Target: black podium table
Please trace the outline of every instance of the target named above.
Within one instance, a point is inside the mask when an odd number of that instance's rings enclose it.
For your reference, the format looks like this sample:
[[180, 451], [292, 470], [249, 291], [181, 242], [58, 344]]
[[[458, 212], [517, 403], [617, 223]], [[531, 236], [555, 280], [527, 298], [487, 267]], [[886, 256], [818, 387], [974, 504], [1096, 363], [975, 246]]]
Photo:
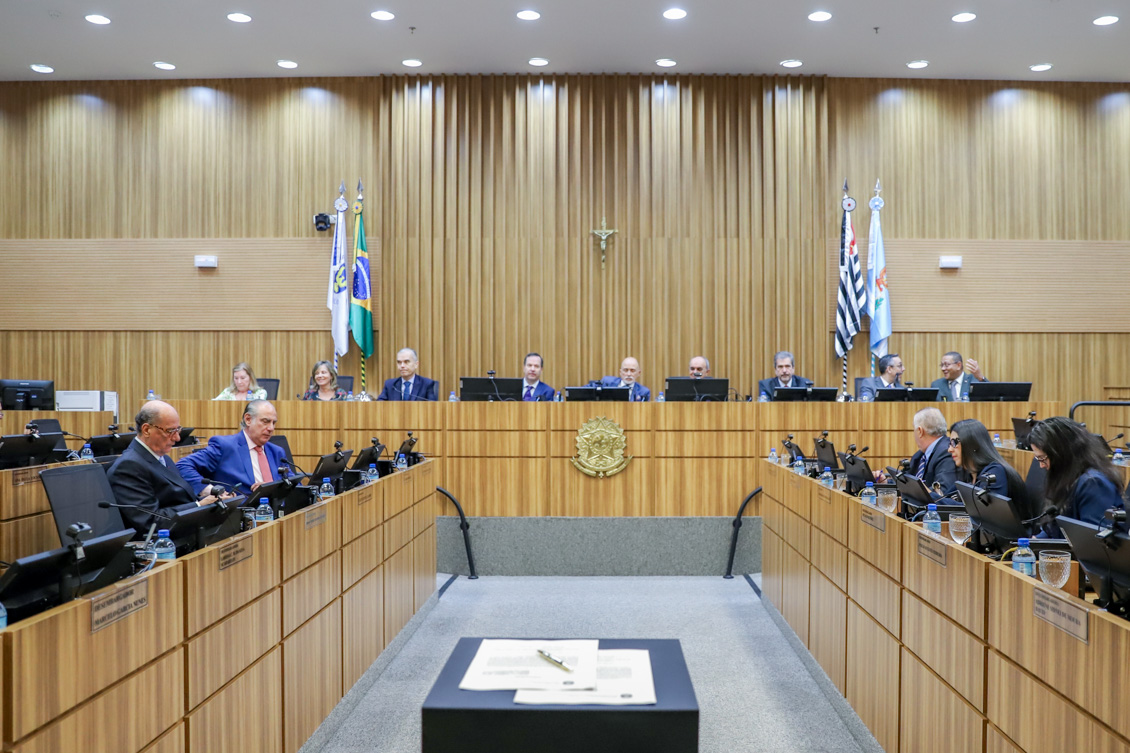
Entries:
[[600, 639], [600, 649], [642, 649], [649, 650], [657, 701], [656, 705], [638, 706], [566, 705], [520, 705], [513, 702], [514, 691], [464, 691], [458, 687], [483, 638], [461, 638], [434, 684], [422, 708], [422, 753], [582, 753], [697, 753], [699, 709], [678, 639]]

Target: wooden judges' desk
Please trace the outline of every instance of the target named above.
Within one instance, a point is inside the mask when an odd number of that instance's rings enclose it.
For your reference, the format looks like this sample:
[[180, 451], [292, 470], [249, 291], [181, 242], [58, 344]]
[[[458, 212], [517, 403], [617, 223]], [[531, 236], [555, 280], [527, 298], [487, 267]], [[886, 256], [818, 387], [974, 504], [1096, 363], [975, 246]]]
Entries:
[[888, 753], [1063, 753], [1067, 751], [1130, 753], [1130, 719], [1125, 702], [1130, 686], [1130, 623], [960, 546], [923, 533], [921, 527], [861, 503], [857, 499], [762, 461], [766, 484], [763, 503], [763, 594], [779, 611]]
[[[436, 461], [430, 461], [306, 509], [18, 623], [0, 633], [3, 751], [15, 753], [103, 752], [108, 753], [210, 753], [214, 751], [294, 753], [435, 590]], [[137, 608], [114, 615], [123, 604]]]

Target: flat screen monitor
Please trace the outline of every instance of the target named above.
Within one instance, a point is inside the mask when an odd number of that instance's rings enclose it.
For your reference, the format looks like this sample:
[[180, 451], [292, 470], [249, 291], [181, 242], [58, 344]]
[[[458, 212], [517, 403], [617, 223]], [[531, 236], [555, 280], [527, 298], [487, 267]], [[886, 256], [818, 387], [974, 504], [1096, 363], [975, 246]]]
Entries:
[[119, 455], [125, 451], [136, 436], [136, 432], [128, 432], [126, 433], [118, 433], [94, 436], [90, 438], [90, 442], [92, 451], [95, 456]]
[[1007, 542], [1030, 536], [1033, 532], [1030, 526], [1025, 524], [1023, 514], [1010, 498], [987, 492], [982, 489], [974, 489], [974, 485], [964, 482], [956, 482], [957, 491], [971, 518], [976, 526], [996, 538]]
[[576, 387], [566, 387], [565, 395], [567, 401], [601, 402], [610, 401], [617, 401], [628, 402], [630, 397], [630, 389], [625, 387], [578, 386]]
[[1124, 618], [1127, 616], [1127, 607], [1130, 600], [1130, 538], [1124, 533], [1116, 531], [1101, 531], [1098, 526], [1063, 516], [1057, 516], [1056, 522], [1070, 543], [1072, 554], [1086, 574], [1099, 597], [1096, 604]]
[[75, 553], [67, 546], [17, 559], [0, 577], [0, 600], [8, 611], [9, 624], [26, 618], [82, 595], [100, 589], [132, 574], [133, 549], [126, 546], [134, 534], [133, 528], [90, 539], [84, 543], [84, 558], [76, 562]]
[[893, 402], [897, 401], [920, 402], [936, 402], [938, 398], [938, 390], [934, 388], [904, 387], [892, 387], [875, 391], [874, 402]]
[[[357, 456], [351, 470], [363, 471], [371, 464], [378, 464], [386, 448], [384, 444], [378, 444], [363, 448]], [[380, 470], [379, 464], [377, 469]]]
[[789, 438], [786, 438], [781, 441], [784, 451], [788, 453], [789, 463], [790, 465], [796, 462], [798, 457], [803, 458], [805, 453]]
[[199, 444], [199, 438], [194, 437], [193, 434], [195, 427], [182, 427], [179, 434], [180, 438], [174, 446], [179, 447], [189, 446]]
[[7, 410], [55, 410], [54, 382], [50, 380], [34, 380], [0, 379], [0, 409]]
[[168, 528], [172, 539], [176, 545], [178, 556], [207, 546], [240, 533], [242, 522], [240, 508], [250, 504], [244, 496], [225, 500], [224, 505], [214, 503], [174, 512], [172, 521], [157, 519], [157, 528]]
[[460, 377], [460, 399], [464, 401], [522, 401], [522, 378], [490, 378]]
[[975, 382], [970, 385], [969, 398], [971, 402], [989, 401], [1006, 402], [1024, 402], [1029, 400], [1032, 382]]
[[349, 460], [353, 453], [353, 449], [322, 455], [310, 475], [309, 483], [316, 487], [321, 485], [323, 478], [329, 478], [333, 481], [340, 477], [347, 466]]
[[866, 459], [857, 455], [839, 452], [838, 456], [847, 478], [847, 490], [849, 494], [857, 495], [865, 486], [867, 482], [875, 483], [875, 477]]
[[36, 465], [43, 464], [53, 453], [55, 446], [63, 436], [61, 431], [41, 434], [19, 434], [0, 437], [0, 462], [0, 467], [22, 464], [26, 460], [28, 465]]
[[1028, 418], [1017, 418], [1013, 417], [1011, 420], [1014, 428], [1014, 433], [1016, 441], [1016, 449], [1030, 451], [1031, 449], [1028, 439], [1035, 421]]
[[816, 437], [814, 441], [815, 456], [821, 469], [827, 467], [834, 471], [839, 469], [838, 457], [833, 443], [822, 437]]
[[665, 400], [670, 401], [713, 402], [725, 402], [729, 396], [729, 380], [725, 378], [717, 378], [667, 377], [666, 382]]
[[823, 387], [789, 388], [779, 387], [774, 390], [773, 402], [835, 402], [838, 392], [836, 387]]
[[937, 500], [933, 499], [929, 489], [921, 479], [887, 465], [886, 469], [889, 476], [893, 481], [896, 489], [903, 500], [913, 502], [918, 507], [923, 507], [931, 502], [937, 504]]

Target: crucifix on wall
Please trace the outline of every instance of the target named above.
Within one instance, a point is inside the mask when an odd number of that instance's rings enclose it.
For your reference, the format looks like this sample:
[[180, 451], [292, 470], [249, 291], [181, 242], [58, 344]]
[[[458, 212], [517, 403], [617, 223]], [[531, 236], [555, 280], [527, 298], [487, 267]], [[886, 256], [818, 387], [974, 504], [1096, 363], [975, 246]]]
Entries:
[[610, 236], [619, 230], [606, 228], [606, 218], [602, 217], [601, 228], [590, 231], [600, 239], [600, 246], [602, 257], [602, 270], [605, 269], [607, 243]]

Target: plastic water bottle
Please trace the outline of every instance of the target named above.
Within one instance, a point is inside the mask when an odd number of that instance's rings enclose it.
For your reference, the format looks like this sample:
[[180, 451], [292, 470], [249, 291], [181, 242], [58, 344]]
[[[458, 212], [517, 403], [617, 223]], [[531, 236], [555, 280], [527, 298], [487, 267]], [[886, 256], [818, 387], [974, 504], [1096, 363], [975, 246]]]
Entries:
[[449, 394], [448, 401], [450, 402], [454, 402], [458, 401], [458, 399], [454, 390], [452, 390]]
[[1121, 449], [1116, 449], [1114, 452], [1113, 459], [1112, 461], [1114, 465], [1121, 466], [1125, 464], [1125, 460], [1124, 455]]
[[90, 443], [85, 443], [79, 457], [83, 460], [87, 460], [94, 461], [94, 455], [92, 451]]
[[806, 473], [805, 465], [803, 456], [798, 454], [793, 464], [792, 468], [794, 473], [804, 476]]
[[347, 395], [345, 399], [347, 401], [354, 401], [355, 399], [352, 390], [348, 391]]
[[404, 471], [408, 469], [407, 456], [403, 453], [398, 453], [396, 460], [396, 469], [399, 471]]
[[820, 484], [830, 489], [834, 487], [834, 479], [830, 467], [825, 466], [819, 478]]
[[769, 402], [769, 398], [766, 392], [761, 392], [758, 399], [758, 402]]
[[325, 477], [319, 489], [318, 494], [319, 501], [324, 501], [334, 496], [334, 488], [328, 477]]
[[6, 608], [0, 602], [0, 629], [6, 628], [8, 624], [8, 616]]
[[561, 392], [557, 391], [554, 397], [554, 402], [563, 402], [563, 397]]
[[968, 392], [964, 392], [961, 396], [961, 402], [970, 402]]
[[860, 396], [858, 400], [860, 402], [872, 402], [872, 397], [870, 393], [865, 393]]
[[146, 401], [151, 401], [156, 399], [156, 395], [154, 389], [149, 389], [147, 393]]
[[777, 465], [779, 462], [779, 460], [776, 448], [774, 446], [770, 451], [768, 457], [768, 462]]
[[999, 433], [994, 433], [992, 442], [994, 446], [999, 447], [1001, 446], [1001, 441]]
[[658, 393], [656, 400], [656, 401], [661, 403], [665, 402], [665, 395], [662, 391]]
[[877, 506], [877, 493], [874, 487], [874, 483], [869, 481], [865, 483], [865, 488], [860, 493], [860, 497], [861, 501], [874, 507]]
[[368, 467], [364, 474], [364, 483], [367, 485], [374, 483], [378, 480], [379, 476], [376, 465], [371, 463]]
[[174, 543], [170, 537], [170, 530], [161, 528], [158, 532], [158, 537], [154, 545], [154, 549], [157, 560], [174, 560], [176, 557], [176, 548]]
[[265, 497], [260, 499], [260, 503], [255, 512], [254, 519], [256, 527], [262, 523], [267, 523], [274, 520], [274, 512], [269, 502], [268, 498]]
[[923, 527], [927, 532], [940, 537], [941, 533], [941, 520], [940, 516], [937, 512], [937, 505], [933, 503], [928, 503], [927, 510], [923, 518]]
[[1013, 569], [1021, 573], [1031, 577], [1035, 577], [1036, 557], [1032, 550], [1029, 548], [1030, 540], [1027, 538], [1021, 538], [1018, 542], [1018, 546], [1016, 550], [1013, 554], [1012, 561]]

